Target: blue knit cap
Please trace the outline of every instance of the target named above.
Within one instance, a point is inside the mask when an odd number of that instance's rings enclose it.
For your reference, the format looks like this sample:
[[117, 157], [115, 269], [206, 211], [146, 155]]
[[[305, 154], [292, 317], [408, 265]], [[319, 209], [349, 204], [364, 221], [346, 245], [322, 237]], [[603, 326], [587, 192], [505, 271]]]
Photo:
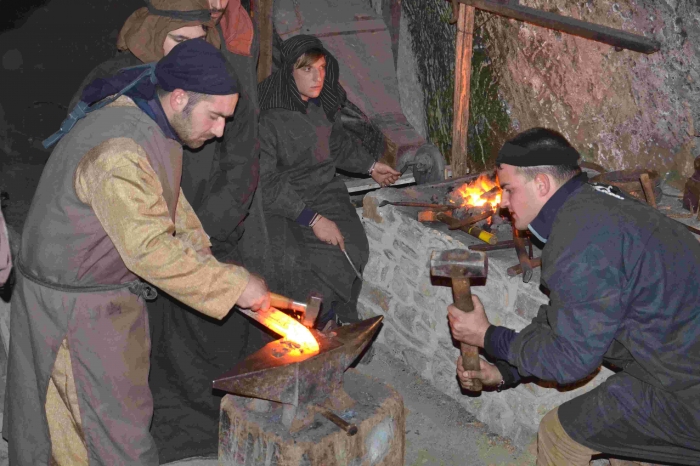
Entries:
[[46, 149], [55, 143], [71, 130], [77, 121], [85, 117], [87, 113], [100, 109], [123, 95], [147, 100], [154, 99], [157, 86], [167, 91], [178, 89], [209, 95], [229, 95], [238, 93], [238, 83], [234, 70], [227, 63], [220, 51], [203, 39], [191, 39], [176, 45], [167, 55], [157, 62], [124, 69], [112, 77], [96, 79], [86, 86], [82, 94], [80, 102], [75, 106], [58, 131], [44, 141], [43, 145]]

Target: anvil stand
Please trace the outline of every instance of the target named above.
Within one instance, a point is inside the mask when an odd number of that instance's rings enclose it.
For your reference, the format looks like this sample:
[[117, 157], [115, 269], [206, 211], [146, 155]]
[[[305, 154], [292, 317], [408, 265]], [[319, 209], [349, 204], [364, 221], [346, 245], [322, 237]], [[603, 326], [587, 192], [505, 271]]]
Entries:
[[405, 418], [401, 396], [391, 387], [348, 368], [363, 351], [379, 329], [383, 317], [379, 316], [356, 324], [339, 327], [329, 336], [313, 331], [321, 349], [315, 354], [293, 354], [288, 344], [281, 340], [270, 343], [214, 382], [214, 387], [230, 393], [222, 399], [219, 438], [219, 463], [223, 465], [247, 466], [251, 465], [326, 466], [356, 464], [403, 466]]

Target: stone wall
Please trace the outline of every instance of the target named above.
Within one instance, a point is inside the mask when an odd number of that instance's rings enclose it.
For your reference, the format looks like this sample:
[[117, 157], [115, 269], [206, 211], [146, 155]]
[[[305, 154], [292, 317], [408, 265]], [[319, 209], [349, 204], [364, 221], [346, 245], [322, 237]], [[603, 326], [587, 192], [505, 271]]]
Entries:
[[[610, 370], [604, 369], [587, 383], [570, 387], [547, 386], [543, 383], [529, 383], [501, 392], [484, 392], [477, 396], [461, 394], [455, 372], [459, 349], [452, 341], [448, 325], [446, 307], [453, 301], [450, 287], [432, 285], [429, 273], [430, 251], [465, 247], [478, 241], [466, 236], [459, 238], [420, 223], [416, 220], [417, 209], [378, 205], [383, 200], [406, 200], [406, 190], [387, 188], [368, 194], [364, 200], [362, 219], [370, 244], [370, 259], [363, 273], [365, 279], [358, 307], [362, 318], [384, 315], [384, 325], [377, 340], [384, 344], [398, 357], [402, 359], [437, 389], [456, 399], [495, 433], [512, 439], [516, 446], [525, 447], [534, 439], [539, 422], [546, 412], [566, 401], [593, 388], [610, 375]], [[526, 326], [536, 314], [540, 305], [547, 302], [545, 295], [539, 291], [539, 268], [535, 272], [531, 281], [525, 285], [520, 277], [508, 277], [505, 270], [518, 262], [513, 250], [489, 253], [489, 272], [485, 286], [473, 287], [472, 292], [481, 298], [491, 323], [519, 330]]]

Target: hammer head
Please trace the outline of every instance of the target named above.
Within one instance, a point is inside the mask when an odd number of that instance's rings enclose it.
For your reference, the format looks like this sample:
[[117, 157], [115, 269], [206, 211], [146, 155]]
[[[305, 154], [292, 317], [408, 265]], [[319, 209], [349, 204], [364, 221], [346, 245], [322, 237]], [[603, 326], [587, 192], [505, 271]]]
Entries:
[[312, 293], [307, 300], [306, 306], [306, 310], [303, 316], [302, 321], [303, 325], [309, 328], [312, 328], [319, 313], [322, 302], [322, 298]]
[[465, 249], [449, 249], [451, 250], [435, 251], [431, 254], [430, 269], [431, 275], [435, 277], [462, 278], [487, 278], [488, 260], [485, 252], [476, 251], [472, 251]]

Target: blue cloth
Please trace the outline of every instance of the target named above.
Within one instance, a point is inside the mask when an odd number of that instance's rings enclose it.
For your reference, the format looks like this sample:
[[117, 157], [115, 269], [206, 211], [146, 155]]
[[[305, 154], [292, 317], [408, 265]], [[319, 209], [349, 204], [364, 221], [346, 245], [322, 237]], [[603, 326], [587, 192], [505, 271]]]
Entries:
[[229, 95], [238, 93], [238, 82], [234, 71], [228, 65], [220, 51], [203, 39], [191, 39], [176, 45], [167, 55], [157, 62], [124, 69], [112, 77], [96, 79], [84, 88], [80, 101], [62, 124], [59, 130], [43, 142], [45, 148], [50, 147], [71, 130], [74, 125], [88, 113], [100, 109], [123, 95], [136, 99], [151, 100], [155, 98], [157, 85], [166, 91], [178, 89], [210, 95]]
[[304, 207], [304, 208], [295, 221], [301, 225], [305, 226], [309, 226], [316, 215], [316, 212], [308, 207]]
[[505, 382], [501, 388], [511, 388], [517, 385], [521, 380], [520, 374], [518, 373], [517, 368], [511, 365], [507, 361], [507, 357], [510, 345], [517, 335], [515, 331], [506, 327], [496, 326], [492, 325], [486, 330], [484, 350], [488, 355], [496, 359], [495, 365], [497, 366]]
[[135, 98], [133, 99], [137, 106], [155, 122], [156, 122], [163, 133], [167, 138], [172, 139], [182, 144], [182, 142], [177, 134], [170, 124], [166, 116], [159, 99], [155, 98], [150, 100]]
[[[227, 68], [226, 62], [219, 50], [201, 38], [185, 41], [175, 46], [170, 53], [157, 62], [148, 80], [142, 79], [124, 95], [150, 100], [155, 94], [157, 84], [166, 91], [178, 89], [210, 95], [226, 95], [238, 93], [238, 81], [233, 71]], [[98, 101], [119, 92], [137, 78], [143, 71], [142, 67], [126, 68], [114, 76], [107, 78], [98, 78], [84, 89], [81, 100], [90, 103]]]

